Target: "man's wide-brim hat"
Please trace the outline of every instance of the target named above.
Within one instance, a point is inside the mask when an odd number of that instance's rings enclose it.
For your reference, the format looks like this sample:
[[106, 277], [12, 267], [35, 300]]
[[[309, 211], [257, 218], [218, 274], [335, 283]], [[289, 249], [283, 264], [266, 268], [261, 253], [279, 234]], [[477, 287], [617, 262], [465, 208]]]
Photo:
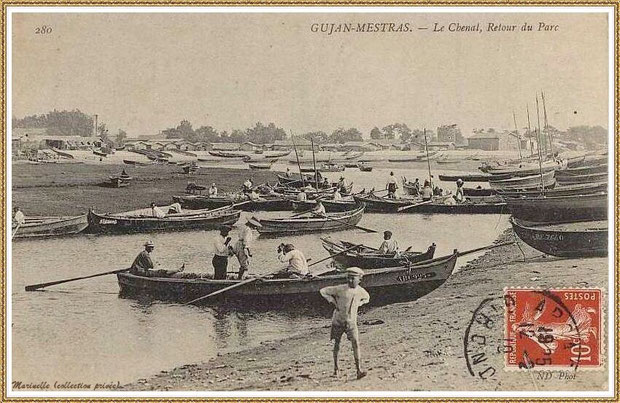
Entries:
[[363, 270], [357, 267], [350, 267], [346, 269], [346, 271], [347, 275], [356, 276], [363, 276], [364, 274]]

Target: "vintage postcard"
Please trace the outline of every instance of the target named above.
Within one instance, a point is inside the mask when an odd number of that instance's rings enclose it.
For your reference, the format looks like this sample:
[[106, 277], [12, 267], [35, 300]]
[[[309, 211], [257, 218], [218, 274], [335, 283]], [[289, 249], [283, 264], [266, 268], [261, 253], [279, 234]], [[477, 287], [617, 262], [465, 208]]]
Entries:
[[228, 8], [215, 5], [144, 7], [138, 5], [103, 3], [86, 7], [4, 2], [4, 235], [3, 398], [239, 398], [260, 397], [319, 398], [617, 398], [617, 183], [618, 3], [525, 7], [470, 6], [320, 7], [250, 5]]

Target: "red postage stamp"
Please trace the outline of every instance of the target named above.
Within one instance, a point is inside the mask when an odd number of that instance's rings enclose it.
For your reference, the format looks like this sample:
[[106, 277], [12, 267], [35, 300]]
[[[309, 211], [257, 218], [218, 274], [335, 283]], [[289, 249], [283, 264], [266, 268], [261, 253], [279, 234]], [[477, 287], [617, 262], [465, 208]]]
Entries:
[[506, 311], [505, 316], [505, 363], [507, 369], [542, 369], [597, 368], [601, 366], [601, 350], [602, 346], [601, 317], [602, 296], [600, 289], [565, 289], [553, 290], [513, 289], [507, 288], [504, 293]]

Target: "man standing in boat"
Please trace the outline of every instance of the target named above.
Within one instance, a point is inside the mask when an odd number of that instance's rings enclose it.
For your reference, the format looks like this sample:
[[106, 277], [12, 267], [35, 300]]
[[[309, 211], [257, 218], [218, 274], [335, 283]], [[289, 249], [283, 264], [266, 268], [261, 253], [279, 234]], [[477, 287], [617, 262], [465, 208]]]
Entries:
[[208, 193], [209, 197], [213, 197], [217, 196], [218, 192], [218, 190], [215, 183], [212, 183], [211, 187], [209, 189]]
[[398, 187], [396, 177], [395, 179], [394, 172], [390, 172], [390, 175], [387, 182], [386, 189], [388, 190], [388, 194], [387, 197], [391, 199], [395, 199], [396, 197], [396, 191]]
[[433, 195], [433, 191], [431, 187], [429, 180], [425, 180], [423, 188], [421, 190], [422, 201], [428, 201], [432, 200]]
[[238, 279], [241, 280], [243, 279], [245, 274], [249, 269], [250, 259], [252, 256], [250, 249], [251, 243], [253, 242], [254, 236], [252, 231], [250, 222], [248, 220], [240, 230], [239, 237], [233, 248], [233, 251], [240, 265], [239, 270]]
[[154, 269], [154, 264], [151, 255], [154, 249], [154, 244], [151, 240], [144, 244], [145, 249], [139, 253], [133, 262], [130, 269], [130, 273], [138, 276], [151, 277], [171, 277], [178, 273], [183, 272], [184, 268], [184, 264], [180, 269], [176, 270]]
[[216, 237], [213, 244], [215, 252], [214, 256], [212, 259], [212, 264], [214, 268], [214, 279], [219, 280], [227, 278], [227, 274], [228, 258], [231, 253], [231, 248], [229, 245], [231, 239], [228, 235], [231, 229], [227, 226], [221, 226], [219, 234]]
[[357, 320], [358, 308], [370, 301], [370, 297], [367, 291], [359, 285], [364, 272], [359, 268], [355, 267], [351, 267], [346, 270], [347, 274], [347, 284], [322, 288], [319, 293], [335, 308], [333, 313], [330, 339], [334, 340], [333, 356], [334, 368], [334, 376], [338, 376], [338, 355], [342, 336], [345, 332], [352, 344], [357, 374], [357, 380], [366, 376], [366, 372], [361, 370], [360, 355], [359, 334]]
[[288, 262], [288, 266], [278, 272], [273, 276], [276, 278], [300, 278], [309, 274], [309, 271], [306, 259], [304, 255], [300, 250], [296, 249], [294, 245], [281, 243], [278, 247], [278, 259], [282, 262]]
[[399, 248], [398, 244], [396, 240], [392, 239], [392, 231], [384, 231], [384, 240], [380, 246], [378, 250], [380, 254], [395, 254], [398, 252]]

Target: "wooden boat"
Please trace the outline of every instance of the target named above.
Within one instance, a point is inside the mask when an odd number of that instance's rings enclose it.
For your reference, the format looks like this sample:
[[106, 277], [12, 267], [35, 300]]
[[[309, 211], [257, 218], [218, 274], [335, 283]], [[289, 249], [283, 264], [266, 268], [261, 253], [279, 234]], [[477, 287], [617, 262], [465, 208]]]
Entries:
[[359, 164], [358, 162], [344, 162], [342, 165], [346, 168], [358, 168]]
[[[338, 273], [298, 279], [271, 279], [265, 278], [205, 300], [205, 304], [224, 304], [252, 310], [293, 307], [300, 309], [305, 306], [312, 306], [313, 310], [320, 309], [330, 310], [330, 306], [320, 295], [319, 290], [328, 286], [346, 284], [346, 274]], [[416, 264], [396, 267], [375, 269], [366, 271], [361, 283], [370, 295], [370, 305], [377, 306], [397, 302], [412, 301], [431, 292], [443, 284], [453, 272], [459, 253], [455, 250], [453, 254]], [[187, 302], [232, 285], [238, 284], [241, 280], [215, 280], [200, 278], [170, 278], [137, 276], [126, 272], [117, 274], [121, 297], [138, 297], [149, 296], [155, 299], [168, 301]]]
[[289, 151], [276, 151], [265, 153], [264, 156], [266, 158], [279, 158], [287, 156], [291, 153], [291, 150], [287, 150]]
[[451, 182], [456, 182], [459, 178], [465, 182], [487, 182], [492, 179], [494, 180], [509, 179], [511, 176], [508, 174], [498, 174], [494, 175], [486, 174], [482, 174], [469, 173], [460, 175], [456, 174], [440, 174], [438, 178], [442, 181]]
[[607, 193], [597, 193], [593, 194], [550, 197], [514, 198], [504, 198], [507, 204], [509, 209], [515, 218], [535, 222], [545, 222], [552, 223], [569, 222], [585, 220], [600, 220], [607, 219], [608, 198]]
[[560, 167], [555, 161], [549, 161], [542, 164], [542, 169], [539, 164], [534, 162], [528, 163], [518, 163], [500, 166], [488, 166], [483, 170], [482, 166], [479, 169], [492, 175], [508, 175], [511, 177], [515, 177], [530, 176], [540, 174], [541, 169], [543, 173], [554, 171]]
[[409, 199], [405, 198], [397, 199], [391, 199], [377, 196], [372, 193], [360, 194], [353, 195], [354, 200], [359, 203], [366, 203], [366, 212], [390, 213], [394, 213], [398, 212], [398, 208], [407, 206], [421, 202], [421, 199]]
[[189, 194], [185, 195], [177, 195], [173, 196], [173, 200], [178, 203], [184, 208], [189, 209], [213, 209], [222, 207], [236, 203], [245, 203], [237, 208], [245, 211], [288, 211], [292, 210], [292, 199], [281, 196], [260, 196], [260, 200], [249, 200], [246, 195], [226, 196], [212, 196], [204, 195]]
[[[314, 186], [315, 182], [315, 177], [310, 175], [304, 176], [304, 182], [300, 179], [299, 175], [288, 177], [278, 174], [277, 176], [280, 184], [284, 186], [289, 188], [293, 188], [297, 189], [309, 185]], [[337, 183], [332, 183], [325, 185], [319, 171], [319, 189], [327, 189], [332, 188], [338, 186]], [[345, 189], [340, 189], [342, 195], [347, 195], [352, 192], [353, 182], [346, 184]]]
[[[340, 172], [345, 170], [345, 166], [334, 163], [325, 163], [318, 166], [317, 165], [317, 170], [320, 172]], [[301, 172], [314, 172], [315, 170], [313, 166], [302, 166], [301, 168]]]
[[56, 236], [71, 235], [79, 233], [86, 229], [88, 225], [87, 215], [79, 215], [81, 216], [61, 217], [35, 217], [37, 216], [26, 217], [26, 222], [18, 227], [13, 239], [51, 237]]
[[366, 153], [363, 151], [360, 151], [356, 152], [348, 152], [344, 154], [343, 155], [344, 159], [349, 160], [355, 160], [360, 158]]
[[267, 163], [250, 163], [248, 164], [250, 169], [255, 170], [270, 170], [272, 165], [271, 161]]
[[225, 158], [242, 158], [246, 156], [248, 154], [243, 153], [228, 151], [208, 151], [209, 154], [213, 156]]
[[343, 253], [347, 249], [354, 247], [357, 244], [344, 241], [335, 242], [327, 238], [321, 238], [323, 247], [334, 257], [334, 261], [338, 267], [342, 268], [355, 267], [359, 267], [363, 269], [375, 269], [387, 267], [395, 267], [413, 263], [417, 263], [433, 259], [436, 247], [434, 243], [424, 252], [404, 252], [397, 254], [380, 254], [377, 249], [361, 245], [354, 249]]
[[160, 231], [175, 231], [197, 229], [205, 230], [210, 229], [215, 229], [222, 225], [233, 224], [238, 220], [241, 212], [232, 208], [214, 211], [202, 210], [179, 213], [168, 214], [163, 218], [158, 218], [150, 216], [138, 216], [119, 214], [98, 214], [90, 210], [88, 214], [88, 227], [87, 232], [94, 233], [134, 233]]
[[522, 241], [533, 248], [550, 255], [561, 257], [583, 257], [608, 256], [608, 220], [545, 225], [530, 223], [511, 217], [510, 221], [514, 231]]
[[128, 165], [141, 166], [151, 165], [150, 164], [150, 163], [143, 162], [131, 160], [124, 159], [123, 162]]
[[608, 156], [605, 154], [594, 154], [592, 155], [587, 155], [580, 159], [572, 161], [568, 160], [568, 168], [576, 168], [604, 164], [608, 163]]
[[[607, 192], [608, 186], [607, 182], [594, 182], [596, 183], [579, 184], [562, 186], [551, 189], [545, 188], [544, 195], [549, 197], [566, 196], [583, 195], [603, 192]], [[530, 197], [528, 198], [541, 196], [541, 189], [536, 190], [522, 191], [497, 191], [498, 195], [505, 198], [508, 197]]]
[[[538, 175], [522, 176], [499, 180], [490, 180], [489, 183], [492, 188], [496, 190], [502, 190], [506, 191], [522, 189], [526, 190], [537, 189], [541, 188], [541, 176], [539, 173]], [[542, 174], [542, 180], [545, 188], [549, 188], [555, 185], [554, 171], [549, 171]]]
[[603, 173], [599, 173], [582, 175], [577, 175], [561, 176], [557, 178], [557, 182], [561, 185], [580, 184], [586, 184], [596, 182], [603, 182], [608, 180], [608, 176], [607, 171]]
[[[354, 200], [344, 200], [338, 201], [321, 199], [321, 202], [325, 208], [326, 212], [339, 212], [350, 211], [355, 209], [357, 205]], [[296, 201], [292, 201], [293, 209], [295, 211], [307, 211], [316, 207], [316, 200], [302, 201], [304, 202]]]
[[497, 194], [496, 190], [492, 189], [476, 188], [468, 188], [464, 187], [463, 189], [463, 193], [465, 196], [478, 197], [484, 197], [491, 196]]
[[[435, 214], [499, 214], [508, 213], [506, 203], [502, 201], [488, 201], [484, 200], [478, 201], [467, 199], [463, 203], [453, 204], [447, 204], [444, 202], [448, 196], [444, 196], [434, 197], [433, 201], [429, 203], [425, 203], [420, 199], [406, 199], [408, 198], [394, 199], [383, 198], [372, 195], [352, 195], [356, 201], [366, 203], [366, 212], [391, 213], [412, 213]], [[413, 206], [411, 205], [417, 205], [402, 211], [397, 211], [403, 207]]]
[[270, 219], [261, 219], [254, 216], [249, 220], [250, 224], [255, 227], [260, 234], [271, 235], [283, 235], [314, 232], [319, 232], [351, 229], [360, 221], [363, 215], [365, 206], [362, 202], [354, 210], [342, 212], [328, 213], [326, 217], [319, 216], [307, 217], [293, 217]]
[[93, 149], [92, 151], [94, 155], [96, 155], [102, 157], [107, 157], [108, 154], [100, 150], [97, 150]]
[[598, 164], [600, 165], [585, 166], [581, 167], [569, 168], [561, 170], [556, 170], [556, 178], [567, 176], [582, 175], [586, 175], [602, 173], [608, 173], [608, 164]]
[[463, 160], [449, 159], [445, 158], [447, 159], [437, 159], [434, 161], [438, 164], [455, 164], [460, 162]]

